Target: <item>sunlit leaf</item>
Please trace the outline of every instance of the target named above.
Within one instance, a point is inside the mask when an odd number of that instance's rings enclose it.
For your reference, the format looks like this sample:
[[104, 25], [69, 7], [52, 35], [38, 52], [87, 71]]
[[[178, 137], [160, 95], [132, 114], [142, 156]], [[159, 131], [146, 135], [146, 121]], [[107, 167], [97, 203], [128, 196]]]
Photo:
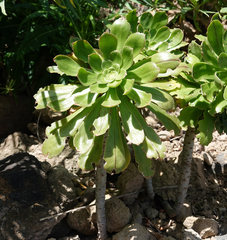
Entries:
[[195, 128], [198, 123], [198, 119], [199, 119], [203, 112], [203, 111], [197, 108], [188, 106], [181, 110], [180, 114], [179, 119], [181, 122], [181, 126], [185, 127], [189, 126], [193, 128]]
[[123, 95], [128, 94], [132, 89], [134, 83], [134, 79], [123, 79], [121, 85], [120, 85], [124, 92], [123, 91]]
[[117, 50], [118, 41], [116, 37], [116, 36], [112, 35], [114, 34], [105, 33], [103, 34], [102, 35], [99, 40], [99, 47], [102, 53], [103, 53], [104, 59], [107, 59], [108, 58], [110, 53], [115, 50]]
[[80, 68], [78, 72], [78, 78], [82, 85], [85, 86], [89, 86], [95, 83], [96, 83], [96, 78], [97, 78], [96, 74], [86, 70], [87, 69], [81, 68]]
[[95, 119], [93, 126], [94, 124], [95, 130], [92, 132], [97, 136], [104, 134], [109, 128], [110, 126], [110, 108], [102, 107], [101, 108], [99, 117]]
[[126, 70], [130, 68], [132, 66], [133, 62], [133, 48], [125, 46], [122, 51], [122, 68]]
[[110, 88], [107, 92], [104, 102], [103, 101], [102, 106], [107, 107], [112, 107], [116, 106], [121, 103], [121, 102], [117, 94], [116, 88]]
[[93, 53], [88, 56], [88, 61], [93, 71], [97, 73], [97, 72], [101, 72], [102, 70], [101, 66], [102, 62], [102, 60], [100, 56], [96, 53]]
[[73, 49], [74, 53], [77, 57], [85, 62], [88, 62], [88, 57], [90, 54], [95, 53], [95, 51], [91, 45], [85, 40], [78, 40], [80, 41], [76, 41], [73, 45]]

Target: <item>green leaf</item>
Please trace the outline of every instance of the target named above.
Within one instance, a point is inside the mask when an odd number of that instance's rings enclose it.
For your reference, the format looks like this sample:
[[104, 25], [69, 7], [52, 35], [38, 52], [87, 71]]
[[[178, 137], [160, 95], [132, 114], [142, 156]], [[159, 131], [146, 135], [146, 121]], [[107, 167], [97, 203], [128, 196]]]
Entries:
[[157, 88], [148, 87], [144, 86], [141, 86], [135, 85], [134, 88], [139, 89], [147, 93], [150, 93], [152, 95], [152, 99], [151, 101], [155, 103], [160, 107], [166, 110], [173, 110], [171, 109], [175, 108], [175, 103], [173, 99], [170, 94], [164, 91]]
[[168, 70], [166, 69], [174, 69], [180, 64], [178, 56], [175, 55], [167, 52], [159, 52], [161, 53], [157, 53], [151, 56], [151, 61], [155, 63], [160, 69], [160, 73], [164, 73]]
[[98, 95], [98, 93], [92, 93], [90, 92], [90, 88], [85, 88], [85, 89], [81, 91], [77, 91], [77, 89], [75, 94], [74, 101], [75, 105], [77, 105], [83, 107], [88, 107], [90, 106], [95, 102]]
[[0, 6], [1, 10], [4, 15], [8, 15], [7, 14], [5, 10], [5, 0], [1, 0], [0, 2]]
[[111, 108], [111, 120], [110, 129], [109, 127], [108, 135], [104, 152], [104, 161], [105, 159], [106, 163], [104, 166], [107, 172], [111, 173], [114, 170], [115, 173], [118, 173], [124, 170], [128, 165], [130, 161], [130, 156], [129, 151], [127, 147], [126, 141], [123, 134], [121, 125], [120, 120], [116, 106], [115, 108]]
[[132, 66], [133, 62], [133, 48], [125, 46], [124, 48], [123, 46], [122, 55], [122, 68], [126, 70], [130, 68]]
[[222, 113], [227, 106], [227, 100], [224, 99], [223, 95], [223, 91], [221, 91], [216, 97], [216, 99], [210, 104], [211, 108], [209, 111], [209, 112], [212, 116], [216, 114], [217, 113]]
[[179, 119], [181, 122], [181, 126], [185, 127], [189, 126], [193, 128], [195, 128], [196, 127], [198, 123], [198, 119], [199, 119], [203, 112], [204, 111], [197, 108], [188, 106], [181, 110], [180, 114]]
[[174, 115], [172, 115], [166, 112], [165, 110], [161, 109], [156, 105], [152, 103], [146, 107], [153, 113], [154, 113], [159, 120], [164, 125], [167, 130], [174, 130], [176, 136], [177, 135], [178, 135], [180, 131], [180, 122], [178, 118]]
[[171, 32], [171, 34], [168, 40], [167, 41], [169, 44], [169, 49], [173, 48], [181, 43], [183, 39], [184, 34], [183, 33], [181, 29], [173, 29]]
[[90, 86], [90, 91], [93, 93], [104, 93], [108, 91], [109, 87], [108, 88], [107, 84], [101, 84], [97, 83]]
[[152, 62], [147, 62], [142, 65], [136, 68], [136, 65], [134, 66], [132, 70], [128, 70], [127, 73], [127, 79], [133, 79], [136, 81], [134, 82], [145, 83], [150, 82], [154, 80], [157, 76], [159, 72], [159, 68]]
[[161, 27], [157, 32], [153, 39], [153, 41], [157, 42], [159, 46], [162, 42], [163, 42], [167, 40], [168, 39], [170, 35], [170, 31], [168, 27], [164, 26], [166, 27]]
[[122, 19], [118, 19], [112, 24], [111, 29], [111, 34], [115, 35], [118, 41], [117, 42], [117, 50], [121, 50], [123, 47], [126, 40], [130, 33], [130, 24], [126, 21], [128, 20]]
[[88, 61], [88, 56], [93, 53], [95, 53], [95, 51], [91, 45], [85, 40], [78, 40], [80, 41], [76, 41], [73, 45], [73, 50], [75, 55], [80, 59], [87, 63]]
[[122, 57], [119, 51], [118, 50], [114, 50], [116, 51], [111, 52], [109, 56], [109, 58], [113, 63], [117, 63], [120, 67], [122, 64]]
[[133, 33], [137, 31], [137, 28], [138, 18], [136, 14], [137, 14], [135, 9], [131, 11], [127, 14], [126, 18], [129, 23], [130, 23], [131, 27], [132, 34]]
[[198, 60], [198, 62], [203, 61], [203, 58], [201, 46], [199, 45], [193, 40], [189, 45], [189, 51], [188, 49], [189, 53], [190, 53], [196, 56]]
[[198, 108], [203, 110], [209, 107], [210, 103], [210, 102], [205, 99], [203, 95], [198, 95], [197, 97], [189, 102], [189, 106]]
[[[42, 109], [46, 107], [47, 107], [48, 103], [52, 102], [53, 101], [57, 101], [63, 99], [69, 98], [75, 90], [79, 88], [79, 87], [78, 85], [69, 85], [57, 84], [53, 84], [51, 85], [39, 90], [34, 96], [35, 99], [38, 104], [36, 107], [36, 109]], [[82, 88], [80, 88], [80, 89], [84, 89]]]
[[143, 84], [140, 86], [145, 86], [153, 88], [158, 88], [168, 91], [170, 91], [177, 88], [180, 88], [181, 85], [176, 81], [171, 79], [172, 80], [166, 81], [168, 80], [156, 80], [150, 83], [151, 82]]
[[89, 64], [93, 71], [97, 73], [102, 71], [101, 64], [102, 64], [102, 60], [100, 56], [98, 54], [94, 53], [93, 53], [88, 56], [88, 60]]
[[102, 53], [103, 53], [104, 59], [107, 59], [108, 58], [110, 53], [115, 50], [117, 50], [118, 41], [116, 37], [113, 35], [109, 33], [106, 33], [102, 34], [102, 35], [99, 40], [99, 47]]
[[138, 108], [142, 108], [145, 107], [150, 104], [152, 97], [152, 95], [145, 92], [136, 88], [135, 89], [135, 84], [131, 91], [126, 95], [135, 102], [135, 106]]
[[124, 95], [128, 94], [132, 89], [132, 88], [134, 84], [134, 79], [123, 79], [121, 85], [120, 85], [123, 91], [124, 91], [123, 94]]
[[135, 160], [138, 164], [138, 169], [144, 177], [148, 179], [154, 175], [154, 170], [151, 169], [152, 165], [151, 159], [146, 157], [146, 155], [140, 146], [133, 145], [134, 152], [135, 156]]
[[80, 155], [79, 158], [78, 164], [80, 168], [86, 171], [93, 170], [93, 163], [95, 163], [97, 165], [99, 163], [102, 153], [103, 147], [103, 143], [104, 135], [100, 135], [102, 136], [95, 137], [94, 140], [94, 141], [90, 149], [86, 152]]
[[[223, 68], [227, 69], [227, 54], [223, 52], [223, 53], [220, 54], [218, 59], [219, 65], [222, 69]], [[226, 71], [227, 73], [227, 70]]]
[[64, 112], [68, 110], [70, 107], [74, 105], [74, 97], [73, 95], [68, 98], [65, 98], [49, 102], [49, 103], [46, 105], [54, 111], [60, 112]]
[[58, 67], [59, 66], [49, 66], [48, 68], [47, 66], [47, 71], [51, 73], [56, 73], [61, 75], [61, 76], [65, 73], [61, 71], [60, 71]]
[[116, 88], [111, 88], [107, 91], [104, 102], [103, 101], [102, 106], [106, 107], [110, 108], [108, 107], [113, 107], [119, 105], [121, 102], [118, 96]]
[[65, 146], [65, 142], [66, 138], [64, 137], [60, 137], [59, 132], [60, 131], [56, 131], [55, 134], [51, 134], [47, 137], [49, 138], [45, 140], [42, 147], [42, 151], [44, 155], [50, 154], [47, 156], [50, 158], [56, 156], [62, 152]]
[[199, 128], [198, 128], [200, 132], [197, 136], [197, 137], [202, 145], [207, 145], [211, 142], [213, 138], [214, 124], [214, 117], [213, 117], [206, 111], [205, 110], [203, 120], [199, 121]]
[[215, 72], [214, 79], [215, 83], [218, 88], [222, 88], [223, 86], [227, 84], [227, 70], [223, 70], [225, 71], [219, 71]]
[[129, 102], [128, 98], [124, 96], [121, 100], [120, 109], [122, 124], [124, 128], [124, 130], [127, 135], [127, 140], [132, 143], [136, 145], [140, 145], [144, 140], [144, 132], [139, 120], [138, 117], [140, 114], [136, 108]]
[[109, 129], [110, 125], [110, 108], [102, 107], [101, 106], [100, 114], [98, 118], [97, 117], [93, 124], [95, 128], [95, 130], [93, 130], [93, 133], [97, 136], [105, 134], [108, 129]]
[[220, 70], [220, 68], [218, 68], [212, 65], [205, 63], [196, 63], [193, 67], [193, 69], [192, 73], [195, 80], [199, 82], [207, 82], [206, 80], [210, 81], [214, 80], [214, 75], [216, 71]]
[[219, 67], [219, 64], [217, 58], [215, 54], [211, 49], [210, 47], [206, 42], [205, 40], [202, 44], [202, 51], [204, 59], [206, 62], [217, 67]]
[[152, 14], [148, 12], [144, 12], [141, 16], [140, 19], [140, 23], [142, 26], [144, 30], [149, 30], [151, 28], [153, 20], [153, 16]]
[[165, 12], [156, 12], [156, 14], [154, 16], [152, 24], [152, 29], [158, 29], [162, 27], [167, 25], [168, 21], [168, 17]]
[[210, 83], [205, 83], [201, 85], [202, 91], [202, 92], [205, 96], [208, 101], [212, 102], [214, 99], [216, 92], [220, 91], [218, 90], [220, 89], [216, 86], [215, 82], [208, 82]]
[[80, 68], [78, 72], [78, 78], [82, 85], [85, 86], [89, 86], [95, 83], [96, 83], [96, 78], [97, 78], [96, 74], [86, 70], [87, 69], [81, 68]]
[[137, 33], [133, 33], [130, 35], [129, 36], [125, 42], [124, 46], [127, 46], [133, 48], [133, 58], [134, 58], [141, 52], [145, 45], [145, 35], [142, 33], [135, 32]]
[[59, 55], [55, 57], [54, 60], [58, 66], [58, 68], [59, 70], [67, 75], [72, 76], [77, 76], [78, 70], [79, 70], [81, 66], [78, 63], [68, 56], [63, 55]]
[[224, 43], [223, 39], [224, 33], [224, 28], [222, 24], [217, 20], [213, 20], [215, 21], [212, 21], [207, 30], [207, 37], [210, 44], [215, 53], [219, 56], [222, 52], [226, 52], [224, 50]]

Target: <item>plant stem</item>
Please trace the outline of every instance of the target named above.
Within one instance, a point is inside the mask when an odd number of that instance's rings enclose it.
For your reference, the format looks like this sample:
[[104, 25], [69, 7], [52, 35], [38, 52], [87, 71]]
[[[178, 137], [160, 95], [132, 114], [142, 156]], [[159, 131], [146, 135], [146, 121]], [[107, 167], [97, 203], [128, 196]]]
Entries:
[[152, 182], [152, 177], [148, 178], [150, 179], [146, 179], [146, 185], [147, 193], [150, 199], [153, 200], [154, 199], [155, 195]]
[[178, 184], [178, 188], [176, 200], [174, 205], [172, 209], [170, 205], [169, 205], [167, 201], [163, 201], [162, 204], [165, 209], [167, 213], [170, 217], [174, 217], [180, 214], [180, 212], [187, 194], [188, 187], [191, 174], [191, 166], [193, 150], [195, 134], [193, 128], [189, 127], [188, 128], [185, 134], [184, 143], [183, 149], [180, 156], [181, 158], [181, 168], [179, 180]]
[[104, 164], [105, 162], [102, 156], [98, 165], [97, 164], [96, 179], [96, 205], [97, 219], [98, 235], [98, 239], [101, 240], [106, 240], [107, 238], [106, 222], [105, 209], [105, 203], [106, 183], [106, 172], [104, 168]]

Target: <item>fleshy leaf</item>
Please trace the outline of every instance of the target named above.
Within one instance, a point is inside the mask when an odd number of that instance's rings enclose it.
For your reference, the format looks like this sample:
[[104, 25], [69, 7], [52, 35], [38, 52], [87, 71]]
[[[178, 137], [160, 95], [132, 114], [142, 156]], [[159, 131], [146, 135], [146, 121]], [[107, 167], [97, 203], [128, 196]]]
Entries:
[[157, 67], [155, 63], [151, 62], [147, 62], [137, 68], [133, 68], [132, 70], [128, 70], [127, 75], [127, 79], [133, 79], [136, 81], [134, 82], [145, 83], [150, 82], [154, 80], [157, 76], [159, 72], [159, 68]]
[[116, 88], [110, 88], [107, 93], [104, 101], [102, 104], [102, 106], [107, 107], [113, 107], [119, 105], [121, 102], [117, 94]]
[[211, 49], [210, 47], [206, 42], [205, 40], [202, 44], [202, 51], [204, 59], [206, 62], [217, 67], [219, 67], [219, 64], [217, 58], [215, 54]]
[[123, 79], [121, 85], [120, 85], [124, 92], [123, 91], [123, 95], [127, 94], [131, 91], [134, 84], [134, 79]]
[[160, 45], [160, 44], [168, 39], [170, 35], [170, 31], [168, 27], [164, 26], [166, 27], [161, 27], [157, 32], [155, 36], [153, 41], [154, 41]]
[[93, 93], [104, 93], [108, 91], [109, 87], [108, 88], [107, 84], [101, 84], [97, 83], [90, 86], [90, 91]]
[[151, 159], [147, 157], [143, 150], [142, 150], [141, 146], [139, 146], [133, 145], [134, 152], [135, 156], [135, 160], [138, 164], [138, 168], [141, 173], [142, 173], [143, 177], [147, 178], [148, 179], [154, 175], [154, 170], [151, 169], [152, 165]]
[[61, 71], [60, 71], [58, 67], [59, 66], [49, 66], [48, 68], [47, 66], [47, 71], [51, 73], [56, 73], [62, 75], [65, 73]]
[[47, 156], [50, 158], [56, 156], [62, 152], [65, 146], [65, 143], [66, 137], [60, 137], [58, 129], [56, 132], [55, 130], [55, 134], [51, 134], [47, 137], [49, 138], [45, 140], [42, 147], [42, 151], [44, 155], [50, 154]]
[[99, 40], [99, 47], [102, 53], [103, 53], [104, 59], [107, 59], [108, 58], [110, 53], [115, 50], [117, 50], [118, 41], [116, 37], [113, 34], [105, 33], [103, 34], [102, 35]]
[[159, 52], [161, 53], [157, 53], [151, 56], [151, 61], [155, 63], [160, 69], [160, 73], [164, 73], [168, 70], [166, 69], [174, 69], [180, 64], [179, 59], [179, 57], [173, 54], [166, 52]]
[[102, 154], [103, 148], [103, 141], [104, 135], [100, 135], [102, 136], [95, 137], [94, 140], [94, 141], [90, 149], [86, 152], [80, 155], [79, 159], [78, 164], [80, 168], [87, 171], [92, 170], [93, 170], [93, 163], [95, 163], [97, 165], [99, 162]]
[[168, 40], [166, 41], [169, 43], [169, 47], [170, 49], [173, 48], [179, 44], [180, 44], [183, 38], [183, 34], [184, 35], [181, 29], [173, 29], [171, 32], [171, 34]]
[[214, 99], [216, 92], [220, 91], [218, 90], [220, 89], [216, 86], [215, 82], [208, 82], [210, 83], [205, 83], [201, 85], [202, 91], [202, 92], [205, 96], [208, 101], [212, 102]]
[[78, 70], [79, 70], [81, 66], [78, 63], [68, 56], [63, 55], [59, 55], [55, 57], [54, 60], [58, 66], [58, 68], [59, 70], [67, 75], [72, 76], [77, 76]]
[[132, 66], [133, 62], [133, 48], [125, 46], [122, 51], [122, 68], [126, 70], [130, 68]]
[[117, 63], [120, 67], [122, 63], [122, 57], [119, 51], [118, 50], [114, 50], [116, 51], [111, 52], [109, 56], [109, 58], [113, 63]]
[[189, 126], [193, 128], [197, 125], [199, 117], [202, 115], [203, 111], [197, 108], [188, 106], [188, 107], [185, 108], [181, 110], [180, 114], [179, 119], [181, 122], [181, 126], [185, 127]]
[[78, 72], [78, 78], [83, 86], [89, 86], [95, 83], [96, 83], [96, 76], [97, 78], [96, 74], [86, 70], [87, 69], [81, 68], [80, 68]]
[[116, 107], [115, 107], [111, 109], [111, 122], [106, 143], [104, 154], [104, 161], [105, 159], [106, 163], [104, 166], [107, 172], [112, 173], [110, 172], [115, 171], [115, 173], [118, 173], [124, 170], [128, 165], [130, 161], [130, 157], [129, 150], [128, 150], [125, 138], [123, 134], [121, 125], [120, 120], [117, 109]]
[[135, 106], [138, 108], [142, 108], [145, 107], [150, 104], [152, 97], [152, 95], [136, 88], [134, 88], [135, 86], [135, 84], [131, 91], [126, 95], [135, 102]]
[[175, 108], [175, 103], [173, 99], [170, 94], [164, 91], [157, 88], [153, 88], [144, 86], [141, 86], [135, 85], [134, 88], [139, 89], [147, 93], [150, 93], [152, 95], [152, 99], [151, 101], [155, 103], [160, 107], [166, 110], [173, 110], [171, 109]]
[[210, 104], [211, 108], [209, 111], [209, 112], [212, 116], [216, 114], [217, 113], [222, 113], [223, 111], [227, 106], [227, 99], [226, 101], [223, 97], [223, 91], [221, 91], [216, 97], [216, 99]]
[[212, 135], [214, 130], [214, 118], [206, 111], [205, 110], [203, 120], [199, 121], [199, 129], [200, 133], [197, 136], [197, 137], [202, 145], [207, 145], [212, 141], [213, 137]]
[[133, 48], [133, 58], [134, 58], [141, 52], [145, 45], [145, 35], [143, 33], [135, 32], [137, 33], [133, 33], [130, 35], [129, 36], [125, 42], [124, 46], [127, 46]]
[[102, 70], [101, 66], [102, 62], [102, 61], [101, 57], [97, 54], [95, 53], [93, 53], [89, 55], [88, 58], [88, 59], [90, 66], [94, 72], [101, 72]]
[[152, 24], [152, 29], [158, 29], [162, 27], [167, 25], [168, 21], [168, 17], [165, 12], [157, 12], [154, 16]]
[[75, 105], [77, 105], [83, 107], [87, 107], [92, 105], [95, 101], [98, 95], [98, 93], [92, 93], [90, 92], [90, 88], [85, 88], [85, 89], [79, 92], [78, 90], [76, 94], [75, 93], [74, 101]]
[[98, 118], [97, 117], [93, 124], [95, 128], [96, 129], [92, 132], [97, 136], [104, 134], [105, 134], [105, 132], [109, 129], [110, 125], [110, 108], [102, 107], [101, 106], [100, 114]]
[[117, 50], [121, 50], [122, 49], [127, 38], [130, 33], [130, 25], [127, 20], [123, 19], [118, 19], [112, 24], [111, 29], [111, 34], [115, 35], [118, 41], [117, 42]]
[[219, 57], [218, 60], [220, 67], [223, 68], [227, 69], [227, 54], [223, 52], [222, 52]]
[[164, 125], [167, 130], [174, 130], [176, 136], [177, 135], [178, 135], [180, 131], [180, 122], [178, 118], [174, 115], [171, 115], [164, 110], [160, 108], [156, 105], [152, 103], [146, 107], [153, 113], [154, 113], [159, 120]]
[[136, 14], [137, 14], [135, 9], [131, 11], [127, 14], [126, 18], [129, 23], [130, 23], [131, 27], [132, 34], [133, 33], [137, 31], [137, 28], [138, 18]]
[[120, 106], [120, 110], [122, 122], [124, 129], [124, 130], [127, 135], [127, 140], [136, 145], [140, 145], [144, 140], [144, 132], [142, 127], [138, 119], [138, 115], [140, 115], [140, 114], [136, 108], [128, 101], [127, 97], [123, 97]]
[[223, 39], [224, 33], [224, 28], [220, 21], [216, 20], [212, 21], [207, 30], [207, 37], [210, 44], [215, 53], [219, 56], [222, 52], [226, 52], [224, 50], [224, 43]]
[[85, 40], [78, 40], [80, 41], [76, 41], [73, 45], [73, 50], [75, 55], [80, 59], [87, 63], [88, 61], [88, 56], [93, 53], [95, 53], [95, 51], [91, 45]]
[[140, 19], [140, 23], [143, 27], [144, 30], [147, 30], [151, 28], [153, 19], [153, 15], [152, 14], [148, 12], [144, 12], [141, 16]]

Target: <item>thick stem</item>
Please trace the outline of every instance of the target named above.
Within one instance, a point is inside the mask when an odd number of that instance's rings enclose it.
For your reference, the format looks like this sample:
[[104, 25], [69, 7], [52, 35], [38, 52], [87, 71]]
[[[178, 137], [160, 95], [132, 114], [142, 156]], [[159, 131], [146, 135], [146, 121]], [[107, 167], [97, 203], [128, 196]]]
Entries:
[[164, 202], [163, 205], [165, 207], [167, 214], [171, 217], [173, 217], [179, 215], [185, 199], [187, 194], [191, 172], [191, 166], [193, 150], [195, 134], [193, 128], [189, 127], [185, 134], [184, 143], [183, 149], [180, 156], [181, 158], [181, 168], [179, 180], [178, 185], [177, 197], [174, 205], [172, 209], [167, 202]]
[[98, 235], [98, 239], [101, 240], [106, 240], [107, 238], [106, 222], [105, 209], [105, 203], [106, 183], [106, 172], [104, 168], [104, 164], [105, 162], [102, 156], [98, 165], [97, 164], [96, 179], [96, 205], [97, 219]]
[[147, 193], [150, 199], [153, 200], [155, 196], [154, 189], [153, 190], [152, 178], [148, 178], [150, 179], [146, 179], [146, 185]]

